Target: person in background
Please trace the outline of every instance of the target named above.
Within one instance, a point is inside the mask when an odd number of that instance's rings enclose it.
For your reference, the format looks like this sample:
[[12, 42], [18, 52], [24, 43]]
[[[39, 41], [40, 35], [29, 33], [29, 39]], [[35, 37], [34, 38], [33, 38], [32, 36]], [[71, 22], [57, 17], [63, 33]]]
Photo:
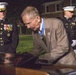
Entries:
[[75, 46], [72, 46], [74, 50], [75, 54], [76, 53], [76, 16], [75, 13], [72, 17], [72, 19], [73, 29], [72, 27], [74, 35], [73, 38], [74, 36], [73, 40], [75, 40], [75, 41], [72, 42], [75, 42], [74, 45]]
[[[24, 10], [21, 15], [21, 17], [25, 25], [25, 27], [26, 25], [28, 29], [32, 29], [32, 33], [34, 46], [34, 50], [31, 50], [33, 51], [28, 53], [31, 54], [35, 56], [37, 56], [38, 54], [39, 58], [38, 57], [39, 61], [37, 62], [44, 63], [45, 60], [47, 60], [47, 65], [48, 63], [52, 64], [54, 63], [55, 64], [59, 64], [72, 65], [76, 65], [76, 63], [75, 54], [73, 50], [71, 50], [71, 46], [69, 49], [69, 44], [66, 31], [65, 29], [62, 21], [56, 18], [42, 18], [40, 15], [38, 10], [36, 10], [38, 9], [32, 6], [27, 6]], [[59, 70], [63, 73], [69, 72], [71, 71], [75, 71], [72, 69], [61, 69], [63, 70]]]
[[68, 37], [70, 45], [73, 47], [75, 54], [76, 52], [76, 18], [74, 17], [72, 16], [74, 16], [74, 12], [75, 6], [65, 6], [67, 7], [63, 7], [63, 12], [64, 14], [62, 20], [64, 24], [64, 26], [66, 30]]
[[14, 22], [8, 21], [7, 17], [6, 16], [7, 12], [6, 7], [8, 4], [7, 2], [0, 2], [0, 58], [1, 62], [0, 63], [3, 63], [8, 65], [13, 63], [11, 62], [13, 61], [11, 61], [14, 56], [16, 52], [16, 49], [18, 44], [19, 38], [18, 33], [17, 26]]

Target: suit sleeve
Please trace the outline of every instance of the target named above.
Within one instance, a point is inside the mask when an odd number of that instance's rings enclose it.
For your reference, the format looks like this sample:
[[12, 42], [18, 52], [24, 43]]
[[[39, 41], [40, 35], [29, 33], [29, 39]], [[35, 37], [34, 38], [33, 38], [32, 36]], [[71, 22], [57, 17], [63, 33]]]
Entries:
[[55, 44], [57, 44], [55, 48], [52, 49], [50, 55], [51, 53], [51, 58], [55, 60], [58, 58], [59, 58], [69, 51], [69, 44], [67, 36], [67, 34], [63, 25], [63, 23], [60, 19], [58, 22], [58, 24], [55, 24], [59, 26], [56, 26], [55, 30], [56, 38], [55, 36], [57, 43]]
[[9, 48], [9, 52], [10, 51], [14, 53], [16, 52], [16, 49], [18, 45], [19, 41], [19, 37], [17, 25], [14, 23], [13, 26], [12, 38], [11, 36], [12, 40], [12, 42]]

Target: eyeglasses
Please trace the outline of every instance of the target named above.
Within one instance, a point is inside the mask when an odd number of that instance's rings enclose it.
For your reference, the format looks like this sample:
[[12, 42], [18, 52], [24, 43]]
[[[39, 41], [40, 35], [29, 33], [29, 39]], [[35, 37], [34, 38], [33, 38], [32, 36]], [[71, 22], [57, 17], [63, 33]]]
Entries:
[[69, 11], [70, 13], [74, 13], [74, 11]]

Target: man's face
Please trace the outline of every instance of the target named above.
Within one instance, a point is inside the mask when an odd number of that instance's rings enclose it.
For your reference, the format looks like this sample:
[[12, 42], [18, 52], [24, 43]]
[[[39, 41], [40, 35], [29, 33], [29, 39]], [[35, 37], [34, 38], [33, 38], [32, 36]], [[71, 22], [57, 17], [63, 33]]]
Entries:
[[66, 15], [69, 19], [70, 18], [74, 15], [74, 11], [66, 11], [65, 13], [65, 17]]
[[31, 16], [25, 15], [22, 17], [23, 23], [24, 21], [25, 27], [26, 25], [29, 30], [29, 28], [35, 31], [39, 29], [40, 25], [40, 17], [39, 16], [35, 16], [34, 18], [29, 17]]
[[0, 20], [3, 20], [5, 16], [4, 13], [5, 12], [0, 12]]

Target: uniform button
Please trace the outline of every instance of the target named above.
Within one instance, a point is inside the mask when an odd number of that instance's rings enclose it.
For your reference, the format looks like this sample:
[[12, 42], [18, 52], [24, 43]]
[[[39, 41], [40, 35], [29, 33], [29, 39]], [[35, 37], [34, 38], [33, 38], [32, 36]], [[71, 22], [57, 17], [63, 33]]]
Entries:
[[1, 44], [2, 47], [4, 44]]
[[0, 41], [1, 42], [3, 42], [3, 40]]
[[0, 41], [2, 41], [2, 38], [0, 38]]
[[0, 43], [1, 46], [5, 45], [4, 44], [3, 40], [1, 40]]
[[3, 34], [1, 33], [0, 33], [1, 36]]
[[1, 31], [3, 29], [1, 28], [0, 28]]
[[1, 41], [3, 39], [1, 38], [0, 38]]
[[2, 35], [2, 33], [4, 32], [0, 31], [0, 35]]
[[3, 25], [3, 23], [0, 24]]

